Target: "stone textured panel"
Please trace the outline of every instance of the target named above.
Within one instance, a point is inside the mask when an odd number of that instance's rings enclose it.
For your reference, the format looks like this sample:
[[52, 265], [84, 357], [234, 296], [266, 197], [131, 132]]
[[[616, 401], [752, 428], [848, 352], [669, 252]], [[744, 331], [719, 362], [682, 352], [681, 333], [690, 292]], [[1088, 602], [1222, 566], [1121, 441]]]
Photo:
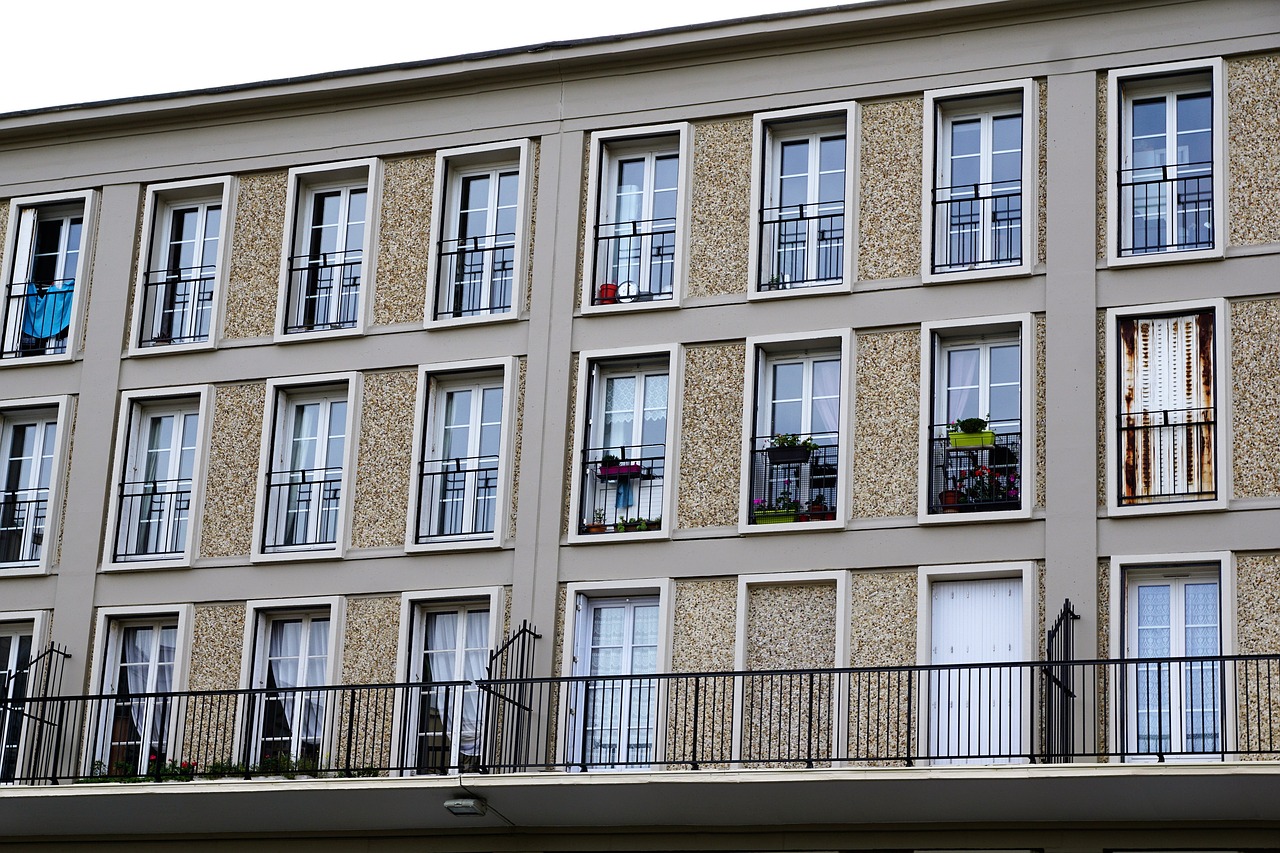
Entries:
[[1232, 423], [1233, 437], [1232, 460], [1234, 497], [1263, 497], [1280, 495], [1280, 444], [1275, 440], [1280, 428], [1280, 340], [1276, 331], [1280, 326], [1280, 300], [1260, 300], [1233, 303], [1231, 307]]
[[691, 211], [689, 234], [689, 296], [703, 296], [745, 293], [747, 288], [750, 212], [752, 123], [750, 118], [737, 118], [732, 120], [700, 124], [694, 127]]
[[372, 598], [351, 598], [346, 604], [341, 684], [389, 684], [398, 681], [395, 667], [400, 615], [400, 599], [396, 595]]
[[537, 213], [537, 200], [538, 196], [541, 146], [540, 140], [534, 140], [532, 144], [531, 157], [531, 166], [532, 174], [525, 177], [529, 182], [529, 196], [530, 211], [526, 249], [525, 285], [523, 299], [523, 306], [526, 313], [531, 310], [533, 285], [534, 254], [536, 243]]
[[1108, 86], [1106, 73], [1098, 73], [1097, 84], [1096, 148], [1096, 255], [1099, 260], [1105, 260], [1107, 249], [1107, 216], [1107, 197], [1109, 177], [1107, 173], [1107, 147], [1108, 139], [1107, 116]]
[[837, 595], [835, 583], [828, 582], [811, 584], [761, 584], [748, 586], [746, 668], [753, 670], [811, 668], [829, 668], [835, 665], [835, 631], [837, 611]]
[[1047, 131], [1048, 109], [1048, 89], [1046, 80], [1037, 80], [1037, 85], [1039, 104], [1037, 134], [1037, 238], [1036, 263], [1044, 263], [1046, 256], [1047, 228]]
[[360, 418], [360, 441], [356, 477], [351, 544], [353, 548], [364, 548], [401, 545], [404, 541], [412, 454], [413, 424], [417, 386], [417, 372], [411, 369], [391, 372], [366, 374], [363, 378], [362, 406]]
[[7, 229], [10, 207], [10, 202], [7, 200], [0, 200], [0, 268], [1, 270], [8, 261], [6, 253], [7, 247], [6, 242], [2, 235], [7, 234]]
[[79, 413], [79, 405], [72, 405], [71, 416], [66, 419], [66, 426], [69, 431], [66, 457], [62, 464], [62, 469], [60, 473], [62, 488], [62, 496], [57, 518], [58, 524], [55, 549], [53, 553], [51, 565], [56, 568], [61, 562], [61, 553], [66, 525], [66, 509], [70, 491], [66, 484], [70, 483], [70, 471], [71, 461], [75, 456], [75, 443], [76, 433], [75, 429]]
[[523, 441], [525, 392], [527, 377], [527, 358], [521, 357], [518, 361], [518, 370], [515, 394], [515, 410], [514, 433], [512, 437], [512, 463], [511, 503], [508, 524], [508, 537], [512, 539], [516, 536], [516, 524]]
[[[1236, 578], [1237, 654], [1274, 654], [1280, 646], [1280, 571], [1280, 555], [1273, 554], [1237, 555]], [[1257, 754], [1243, 756], [1243, 760], [1276, 760], [1279, 756], [1274, 752], [1275, 744], [1268, 734], [1275, 729], [1271, 721], [1280, 718], [1280, 691], [1269, 682], [1268, 675], [1274, 676], [1274, 665], [1263, 661], [1256, 667], [1242, 667], [1235, 678], [1236, 720], [1250, 722], [1238, 726], [1241, 750], [1256, 750]]]
[[918, 602], [917, 572], [913, 571], [855, 572], [852, 578], [852, 603], [850, 665], [856, 667], [884, 667], [914, 665], [916, 661], [916, 633]]
[[572, 515], [571, 496], [573, 457], [577, 443], [573, 432], [576, 427], [576, 412], [578, 388], [578, 368], [579, 360], [578, 353], [571, 353], [569, 384], [569, 408], [568, 419], [566, 423], [564, 471], [563, 476], [561, 534], [567, 535]]
[[579, 191], [579, 211], [576, 274], [577, 286], [574, 305], [575, 309], [582, 304], [586, 265], [587, 237], [589, 226], [594, 217], [594, 212], [590, 209], [589, 190], [591, 140], [590, 134], [584, 134], [582, 153], [582, 167]]
[[1100, 559], [1097, 564], [1097, 585], [1096, 590], [1098, 602], [1097, 609], [1097, 646], [1099, 659], [1111, 659], [1109, 626], [1110, 614], [1110, 564], [1109, 560]]
[[920, 332], [914, 329], [894, 332], [859, 334], [857, 340], [857, 376], [854, 425], [855, 443], [853, 471], [853, 505], [855, 517], [874, 518], [915, 515], [917, 494]]
[[422, 323], [427, 289], [427, 262], [431, 250], [430, 235], [435, 165], [434, 153], [384, 161], [378, 237], [379, 244], [372, 324]]
[[746, 356], [745, 344], [687, 347], [685, 361], [680, 450], [678, 525], [682, 527], [704, 527], [736, 524], [738, 519], [744, 363]]
[[920, 267], [923, 98], [910, 99], [864, 105], [861, 115], [858, 279], [869, 280], [919, 275]]
[[1099, 310], [1096, 319], [1096, 344], [1097, 366], [1096, 388], [1097, 430], [1096, 452], [1097, 502], [1099, 507], [1105, 507], [1107, 503], [1106, 484], [1106, 468], [1108, 448], [1106, 438], [1106, 387], [1108, 364], [1106, 349], [1106, 312]]
[[1280, 103], [1276, 100], [1280, 87], [1280, 54], [1229, 59], [1226, 64], [1228, 99], [1228, 155], [1229, 245], [1250, 245], [1280, 242]]
[[1036, 376], [1036, 392], [1034, 413], [1035, 421], [1035, 433], [1037, 440], [1035, 459], [1035, 506], [1042, 509], [1046, 504], [1046, 438], [1047, 426], [1046, 401], [1046, 319], [1044, 314], [1036, 314], [1035, 319], [1034, 335], [1035, 347], [1034, 353]]
[[196, 605], [193, 615], [189, 678], [189, 690], [223, 690], [239, 688], [246, 612], [243, 602], [211, 605]]
[[286, 228], [285, 215], [288, 175], [286, 170], [240, 175], [229, 257], [230, 265], [223, 334], [228, 339], [272, 336], [274, 327], [279, 284], [281, 247]]
[[253, 520], [265, 393], [264, 382], [244, 385], [225, 385], [216, 387], [203, 513], [198, 552], [202, 557], [225, 557], [250, 554], [253, 538]]
[[736, 637], [736, 608], [737, 582], [735, 578], [701, 581], [678, 581], [675, 588], [671, 670], [675, 672], [706, 672], [729, 671], [733, 669]]

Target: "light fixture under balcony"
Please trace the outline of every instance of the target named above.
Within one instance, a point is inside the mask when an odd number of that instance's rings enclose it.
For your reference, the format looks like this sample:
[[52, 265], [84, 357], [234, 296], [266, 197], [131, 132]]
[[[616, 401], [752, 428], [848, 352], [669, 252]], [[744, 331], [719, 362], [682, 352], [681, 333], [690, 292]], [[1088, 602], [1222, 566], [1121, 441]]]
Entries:
[[458, 798], [446, 800], [444, 804], [445, 808], [455, 815], [464, 816], [474, 815], [479, 816], [485, 815], [487, 811], [487, 802], [481, 798]]

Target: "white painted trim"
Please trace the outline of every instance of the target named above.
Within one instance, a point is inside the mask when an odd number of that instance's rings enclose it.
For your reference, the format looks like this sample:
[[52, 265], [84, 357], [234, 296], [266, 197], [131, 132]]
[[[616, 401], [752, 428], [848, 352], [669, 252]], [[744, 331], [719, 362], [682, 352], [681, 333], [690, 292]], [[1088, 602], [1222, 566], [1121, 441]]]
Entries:
[[239, 685], [241, 689], [252, 689], [257, 636], [261, 618], [279, 614], [287, 614], [293, 612], [317, 612], [328, 609], [330, 622], [325, 680], [326, 685], [337, 684], [337, 676], [341, 671], [341, 656], [345, 634], [346, 599], [342, 596], [318, 596], [312, 597], [252, 600], [245, 602], [245, 620]]
[[95, 618], [95, 628], [88, 693], [92, 695], [104, 695], [103, 684], [106, 657], [111, 641], [109, 632], [113, 622], [138, 620], [154, 617], [177, 616], [177, 628], [172, 691], [177, 692], [188, 690], [191, 647], [193, 631], [194, 605], [190, 603], [98, 607]]
[[[740, 444], [740, 479], [737, 528], [740, 534], [758, 535], [804, 531], [840, 530], [845, 528], [851, 515], [849, 504], [852, 492], [844, 478], [852, 475], [851, 455], [853, 442], [851, 414], [854, 390], [854, 336], [850, 328], [838, 328], [796, 333], [785, 333], [748, 337], [746, 343], [743, 389], [742, 437]], [[756, 422], [757, 398], [761, 392], [758, 364], [761, 352], [784, 354], [808, 349], [831, 350], [830, 343], [837, 343], [841, 366], [841, 399], [839, 412], [837, 454], [837, 484], [839, 498], [836, 507], [836, 518], [832, 520], [768, 524], [751, 524], [749, 510], [751, 500], [752, 440]]]
[[[621, 311], [657, 310], [680, 307], [688, 273], [689, 223], [691, 215], [693, 140], [693, 127], [688, 121], [665, 124], [593, 132], [590, 137], [589, 150], [587, 207], [583, 212], [583, 254], [580, 311], [583, 315]], [[646, 139], [675, 136], [679, 160], [673, 279], [671, 299], [609, 305], [591, 305], [595, 271], [594, 229], [599, 220], [601, 184], [600, 173], [607, 160], [605, 151], [612, 145], [623, 142], [642, 145]]]
[[[238, 187], [238, 178], [233, 176], [188, 180], [148, 185], [146, 192], [137, 266], [134, 279], [133, 302], [126, 357], [140, 357], [212, 349], [216, 348], [224, 318], [223, 296], [229, 275], [230, 259], [229, 243], [233, 232], [234, 211]], [[208, 341], [145, 347], [138, 346], [143, 324], [142, 305], [147, 273], [154, 264], [153, 257], [158, 239], [157, 229], [163, 225], [163, 215], [172, 206], [183, 201], [207, 200], [219, 196], [222, 211], [215, 265]]]
[[[427, 329], [523, 320], [526, 295], [529, 291], [528, 271], [529, 243], [533, 207], [532, 188], [535, 177], [532, 139], [522, 138], [508, 141], [473, 145], [441, 150], [436, 153], [432, 193], [433, 199], [425, 289], [424, 325]], [[512, 307], [506, 312], [469, 317], [436, 319], [434, 315], [440, 262], [440, 247], [444, 234], [448, 232], [449, 199], [451, 191], [450, 167], [498, 166], [515, 161], [519, 176], [512, 289]]]
[[[1109, 70], [1107, 83], [1106, 214], [1105, 228], [1108, 266], [1116, 267], [1192, 261], [1224, 258], [1228, 235], [1226, 183], [1227, 159], [1227, 94], [1224, 58], [1219, 57], [1208, 58]], [[1210, 249], [1183, 251], [1169, 251], [1123, 257], [1119, 255], [1118, 232], [1120, 212], [1118, 181], [1124, 137], [1122, 130], [1123, 100], [1122, 91], [1126, 82], [1158, 77], [1184, 75], [1193, 76], [1199, 73], [1209, 75], [1212, 95], [1213, 183], [1214, 204], [1213, 220], [1214, 247]]]
[[[924, 284], [1005, 278], [1030, 275], [1034, 271], [1039, 224], [1038, 159], [1039, 87], [1032, 78], [930, 90], [924, 93], [924, 111], [921, 206], [921, 277]], [[932, 271], [933, 237], [935, 232], [933, 192], [938, 173], [937, 155], [940, 120], [948, 108], [946, 102], [972, 98], [998, 97], [1003, 94], [1010, 95], [1009, 102], [1020, 99], [1022, 111], [1022, 263], [936, 273]]]
[[[1230, 337], [1230, 310], [1227, 300], [1218, 296], [1202, 299], [1111, 308], [1106, 311], [1104, 360], [1105, 380], [1104, 438], [1106, 503], [1108, 515], [1116, 517], [1227, 510], [1233, 487], [1230, 450], [1233, 446], [1231, 365], [1228, 344]], [[1214, 395], [1216, 434], [1214, 454], [1214, 473], [1217, 496], [1215, 500], [1167, 502], [1120, 506], [1118, 502], [1118, 433], [1116, 420], [1118, 411], [1119, 371], [1117, 323], [1123, 317], [1190, 314], [1206, 309], [1213, 309], [1215, 329], [1214, 351]]]
[[48, 610], [20, 610], [18, 611], [0, 611], [0, 624], [9, 624], [29, 622], [32, 624], [32, 645], [33, 653], [39, 653], [51, 640], [49, 633], [52, 612]]
[[[1038, 384], [1035, 353], [1036, 327], [1034, 314], [1026, 313], [923, 322], [920, 329], [920, 364], [919, 455], [917, 470], [917, 521], [922, 524], [947, 524], [1030, 519], [1036, 500], [1036, 469], [1038, 435], [1036, 430], [1035, 407]], [[935, 399], [935, 340], [950, 331], [957, 337], [963, 337], [965, 332], [993, 335], [1000, 326], [1018, 326], [1021, 355], [1021, 393], [1020, 408], [1022, 447], [1020, 453], [1021, 507], [1016, 510], [939, 514], [929, 514], [930, 430]]]
[[1023, 658], [1029, 660], [1038, 658], [1040, 649], [1039, 637], [1038, 582], [1037, 565], [1035, 561], [999, 562], [919, 566], [917, 570], [917, 594], [916, 657], [918, 665], [925, 666], [931, 664], [932, 627], [931, 585], [936, 582], [997, 578], [1019, 578], [1022, 586]]
[[[409, 480], [408, 511], [405, 523], [405, 551], [411, 553], [441, 552], [501, 548], [509, 544], [508, 531], [514, 479], [512, 462], [518, 401], [518, 358], [514, 356], [425, 364], [419, 366], [414, 415], [412, 457]], [[435, 418], [429, 404], [435, 395], [435, 380], [445, 381], [468, 374], [494, 373], [502, 373], [503, 412], [500, 436], [498, 471], [499, 491], [495, 512], [494, 531], [492, 535], [422, 543], [416, 542], [420, 505], [419, 474], [423, 460], [423, 447], [428, 434], [428, 418]]]
[[53, 395], [30, 398], [17, 398], [0, 400], [0, 429], [2, 429], [6, 411], [18, 409], [55, 409], [56, 432], [54, 464], [50, 473], [48, 505], [45, 523], [45, 536], [50, 547], [42, 547], [41, 559], [34, 565], [0, 565], [0, 578], [30, 575], [44, 575], [50, 573], [53, 563], [54, 544], [59, 542], [63, 534], [62, 525], [63, 493], [68, 466], [71, 441], [70, 429], [73, 419], [77, 397], [70, 395]]

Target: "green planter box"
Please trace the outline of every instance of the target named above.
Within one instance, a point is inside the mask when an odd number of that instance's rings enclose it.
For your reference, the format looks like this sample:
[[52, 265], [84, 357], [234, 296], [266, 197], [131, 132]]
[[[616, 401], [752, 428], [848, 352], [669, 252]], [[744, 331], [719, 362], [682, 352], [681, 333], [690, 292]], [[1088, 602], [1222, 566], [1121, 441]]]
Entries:
[[765, 510], [754, 512], [754, 520], [756, 524], [767, 524], [790, 523], [795, 522], [797, 517], [797, 513], [793, 511]]
[[966, 433], [957, 431], [949, 433], [951, 447], [970, 447], [994, 445], [995, 435], [994, 431], [986, 430], [980, 432]]

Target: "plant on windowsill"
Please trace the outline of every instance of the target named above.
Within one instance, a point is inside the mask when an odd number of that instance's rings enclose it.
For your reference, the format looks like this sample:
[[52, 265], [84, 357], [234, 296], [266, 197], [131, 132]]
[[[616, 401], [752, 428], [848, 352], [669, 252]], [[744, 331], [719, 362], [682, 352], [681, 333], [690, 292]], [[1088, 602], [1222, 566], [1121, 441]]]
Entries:
[[812, 495], [806, 511], [800, 514], [798, 521], [815, 521], [832, 520], [836, 517], [834, 509], [827, 505], [825, 497], [821, 492]]
[[989, 419], [989, 414], [987, 418], [977, 417], [965, 418], [954, 421], [948, 425], [948, 432], [951, 447], [973, 447], [990, 446], [994, 444], [995, 432], [988, 429]]
[[793, 499], [789, 490], [785, 489], [778, 494], [776, 499], [773, 503], [760, 498], [753, 502], [752, 522], [756, 524], [768, 524], [791, 523], [796, 521], [798, 517], [800, 506], [799, 502]]
[[1019, 508], [1020, 502], [1020, 493], [1018, 475], [1014, 472], [1002, 473], [984, 465], [970, 471], [962, 470], [959, 475], [961, 502], [977, 506], [973, 509], [995, 510]]
[[629, 532], [642, 532], [661, 529], [662, 521], [661, 517], [657, 517], [650, 519], [638, 517], [624, 519], [620, 518], [614, 525], [614, 531], [618, 533]]
[[593, 512], [592, 523], [585, 526], [584, 532], [588, 534], [598, 534], [606, 532], [607, 528], [605, 521], [605, 511], [602, 509], [598, 509]]
[[605, 480], [614, 480], [640, 476], [642, 466], [638, 463], [628, 463], [614, 454], [606, 453], [601, 458], [598, 473], [599, 478]]
[[808, 462], [812, 451], [819, 446], [809, 437], [802, 439], [795, 433], [781, 433], [771, 437], [769, 446], [766, 451], [771, 464], [775, 465], [790, 464], [802, 464]]

